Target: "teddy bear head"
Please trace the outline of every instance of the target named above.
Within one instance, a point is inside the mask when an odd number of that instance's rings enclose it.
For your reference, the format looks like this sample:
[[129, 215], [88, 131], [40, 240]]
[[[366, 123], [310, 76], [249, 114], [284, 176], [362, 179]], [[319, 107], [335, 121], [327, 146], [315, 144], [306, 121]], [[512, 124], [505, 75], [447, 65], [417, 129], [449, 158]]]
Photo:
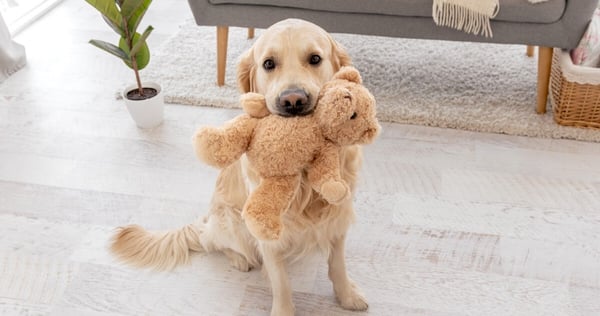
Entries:
[[326, 83], [322, 88], [319, 94], [315, 111], [316, 116], [320, 127], [325, 137], [338, 145], [367, 144], [372, 142], [379, 133], [381, 128], [376, 117], [376, 104], [375, 99], [368, 89], [362, 85], [362, 80], [358, 70], [349, 66], [344, 66], [334, 76], [332, 80]]

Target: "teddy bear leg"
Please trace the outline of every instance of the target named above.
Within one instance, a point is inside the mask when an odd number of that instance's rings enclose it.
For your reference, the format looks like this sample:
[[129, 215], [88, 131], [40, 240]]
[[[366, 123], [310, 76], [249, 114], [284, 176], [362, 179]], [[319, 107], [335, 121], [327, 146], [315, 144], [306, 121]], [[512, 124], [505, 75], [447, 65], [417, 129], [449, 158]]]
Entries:
[[339, 147], [332, 144], [326, 144], [321, 151], [316, 157], [311, 166], [307, 167], [307, 175], [313, 189], [319, 193], [329, 203], [335, 205], [341, 204], [346, 199], [350, 197], [350, 190], [345, 181], [341, 178], [339, 160]]
[[338, 205], [350, 197], [350, 190], [347, 184], [343, 180], [339, 181], [334, 180], [330, 180], [323, 183], [318, 190], [321, 194], [329, 203], [334, 205]]
[[254, 191], [249, 196], [244, 207], [242, 215], [251, 234], [258, 239], [263, 240], [277, 240], [281, 235], [282, 230], [281, 215], [289, 206], [292, 199], [296, 193], [301, 181], [301, 175], [296, 175], [292, 176], [268, 177], [261, 179], [260, 183]]

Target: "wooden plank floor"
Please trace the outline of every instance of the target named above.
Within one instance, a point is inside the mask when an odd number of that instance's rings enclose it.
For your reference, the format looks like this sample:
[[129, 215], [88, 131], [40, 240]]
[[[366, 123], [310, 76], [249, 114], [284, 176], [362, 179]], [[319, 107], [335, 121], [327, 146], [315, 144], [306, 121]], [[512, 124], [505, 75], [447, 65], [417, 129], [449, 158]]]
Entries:
[[[121, 103], [113, 98], [115, 91], [133, 76], [120, 62], [86, 43], [92, 37], [114, 41], [114, 35], [84, 1], [67, 0], [15, 39], [26, 45], [30, 64], [0, 86], [0, 315], [268, 315], [271, 298], [268, 284], [259, 271], [238, 272], [220, 255], [195, 254], [190, 265], [160, 273], [132, 269], [115, 262], [105, 249], [114, 227], [134, 223], [156, 230], [172, 229], [190, 223], [207, 210], [217, 172], [199, 163], [193, 156], [189, 138], [200, 124], [218, 124], [238, 114], [234, 110], [168, 105], [164, 125], [152, 131], [137, 130]], [[384, 123], [384, 134], [375, 144], [365, 147], [365, 160], [356, 201], [358, 220], [350, 231], [347, 252], [348, 270], [370, 300], [370, 310], [362, 313], [349, 313], [336, 306], [324, 259], [314, 255], [290, 268], [297, 315], [600, 315], [600, 144], [561, 140], [526, 138]], [[146, 18], [156, 29], [150, 39], [151, 51], [175, 31], [182, 20], [192, 17], [186, 2], [156, 0]]]

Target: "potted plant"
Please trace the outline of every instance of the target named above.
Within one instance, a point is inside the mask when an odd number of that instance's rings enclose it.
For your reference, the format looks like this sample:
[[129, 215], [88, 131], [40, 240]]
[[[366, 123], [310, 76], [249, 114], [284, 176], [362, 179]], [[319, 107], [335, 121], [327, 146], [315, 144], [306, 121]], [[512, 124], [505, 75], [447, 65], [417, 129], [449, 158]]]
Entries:
[[104, 20], [120, 37], [118, 45], [95, 39], [88, 41], [93, 45], [121, 59], [129, 67], [133, 70], [137, 84], [126, 87], [122, 95], [130, 114], [138, 126], [142, 128], [149, 128], [157, 126], [163, 121], [164, 101], [160, 85], [150, 82], [142, 83], [139, 72], [148, 65], [150, 58], [149, 50], [146, 40], [154, 28], [149, 25], [142, 34], [137, 32], [138, 27], [152, 0], [85, 0], [101, 14]]

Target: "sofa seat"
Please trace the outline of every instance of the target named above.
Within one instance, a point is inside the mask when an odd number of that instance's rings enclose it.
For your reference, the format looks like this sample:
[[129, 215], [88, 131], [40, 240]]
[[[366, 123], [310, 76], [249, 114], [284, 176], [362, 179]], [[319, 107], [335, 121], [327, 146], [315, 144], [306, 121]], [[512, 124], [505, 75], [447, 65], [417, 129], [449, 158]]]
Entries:
[[[378, 14], [391, 16], [418, 17], [432, 18], [432, 0], [367, 0], [329, 0], [323, 1], [301, 0], [291, 1], [269, 0], [211, 0], [210, 2], [215, 5], [225, 5], [229, 4], [254, 6], [258, 5], [268, 7], [292, 8], [343, 13]], [[552, 23], [558, 21], [564, 13], [566, 2], [565, 0], [554, 0], [536, 4], [532, 4], [525, 0], [500, 0], [500, 10], [498, 15], [493, 19], [499, 21], [518, 22], [537, 23]]]

